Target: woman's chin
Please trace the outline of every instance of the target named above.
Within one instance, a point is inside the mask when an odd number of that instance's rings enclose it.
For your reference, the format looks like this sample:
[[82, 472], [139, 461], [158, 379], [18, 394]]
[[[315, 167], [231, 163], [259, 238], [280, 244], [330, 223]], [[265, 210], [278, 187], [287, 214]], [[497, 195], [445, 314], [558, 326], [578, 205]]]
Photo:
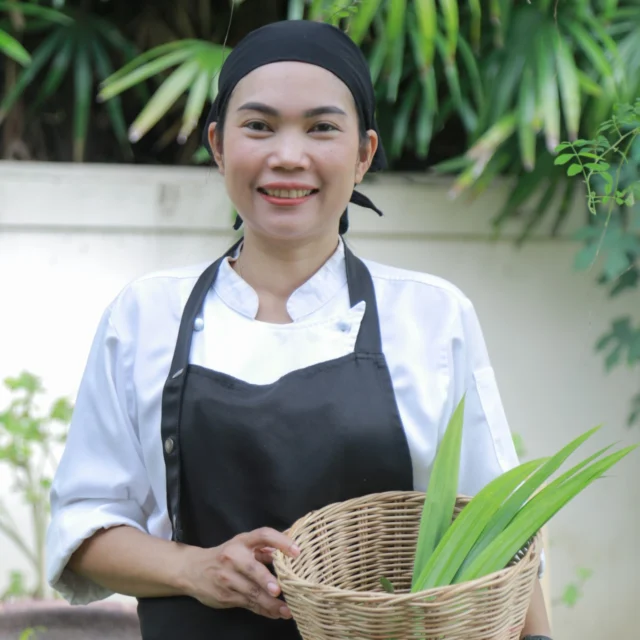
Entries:
[[266, 215], [260, 219], [255, 221], [254, 228], [261, 233], [270, 237], [280, 239], [297, 239], [306, 237], [322, 235], [327, 232], [327, 226], [325, 221], [313, 220], [309, 215], [302, 211], [296, 212], [291, 211], [283, 214], [270, 215]]

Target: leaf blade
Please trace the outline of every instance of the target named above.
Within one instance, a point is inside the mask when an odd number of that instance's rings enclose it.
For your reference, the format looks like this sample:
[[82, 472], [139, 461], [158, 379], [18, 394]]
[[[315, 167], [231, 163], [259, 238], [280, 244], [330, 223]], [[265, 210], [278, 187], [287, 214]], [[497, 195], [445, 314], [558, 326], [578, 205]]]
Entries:
[[465, 402], [465, 396], [463, 396], [453, 413], [438, 448], [426, 493], [422, 514], [415, 556], [412, 583], [412, 588], [415, 587], [421, 571], [431, 556], [451, 522], [456, 501], [457, 495]]
[[459, 570], [468, 554], [503, 503], [521, 483], [543, 464], [546, 459], [538, 459], [514, 467], [487, 484], [462, 510], [456, 519], [443, 536], [438, 546], [421, 572], [414, 591], [421, 591], [436, 587], [449, 585]]
[[554, 482], [546, 487], [525, 505], [511, 523], [475, 560], [461, 577], [460, 582], [470, 580], [501, 570], [526, 542], [538, 531], [564, 506], [594, 481], [638, 447], [630, 446], [591, 464], [559, 486]]

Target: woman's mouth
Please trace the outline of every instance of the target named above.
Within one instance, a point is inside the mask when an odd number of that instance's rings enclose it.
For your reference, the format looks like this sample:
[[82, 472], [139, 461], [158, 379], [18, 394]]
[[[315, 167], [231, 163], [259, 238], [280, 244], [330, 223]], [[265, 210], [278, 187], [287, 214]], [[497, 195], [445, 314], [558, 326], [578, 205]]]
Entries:
[[265, 188], [259, 187], [258, 191], [263, 198], [272, 204], [280, 206], [293, 206], [301, 204], [309, 199], [318, 192], [318, 189], [294, 189], [272, 188]]

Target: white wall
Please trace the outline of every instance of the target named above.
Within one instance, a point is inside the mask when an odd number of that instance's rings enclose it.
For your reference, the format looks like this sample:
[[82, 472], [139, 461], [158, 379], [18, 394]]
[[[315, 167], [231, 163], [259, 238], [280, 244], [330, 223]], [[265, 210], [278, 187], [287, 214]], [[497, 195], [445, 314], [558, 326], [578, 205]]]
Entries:
[[[606, 427], [592, 445], [638, 442], [640, 431], [624, 428], [630, 398], [640, 386], [640, 379], [624, 369], [605, 376], [601, 357], [593, 354], [593, 344], [615, 314], [640, 309], [637, 297], [610, 301], [593, 282], [593, 276], [571, 271], [576, 247], [565, 235], [552, 241], [539, 235], [520, 250], [511, 241], [519, 226], [513, 225], [503, 240], [491, 241], [489, 221], [504, 197], [505, 186], [497, 186], [471, 204], [448, 200], [446, 182], [421, 176], [390, 176], [373, 181], [364, 189], [387, 213], [384, 219], [353, 206], [350, 243], [360, 255], [403, 267], [431, 272], [452, 280], [472, 298], [479, 313], [513, 430], [522, 435], [531, 456], [551, 453], [591, 426], [604, 422]], [[207, 169], [48, 165], [0, 163], [0, 379], [26, 369], [41, 375], [52, 395], [75, 394], [93, 332], [103, 309], [128, 281], [151, 270], [216, 258], [231, 241], [229, 206], [217, 175]], [[637, 537], [640, 521], [640, 463], [637, 455], [614, 469], [609, 478], [596, 484], [555, 518], [550, 529], [553, 596], [557, 598], [580, 566], [595, 572], [579, 604], [573, 611], [558, 605], [553, 612], [555, 636], [566, 640], [638, 637], [640, 588]], [[8, 569], [20, 567], [19, 557], [8, 543], [0, 538], [0, 591]], [[6, 475], [0, 474], [0, 495], [9, 501], [26, 528], [26, 514], [6, 489]], [[577, 202], [569, 231], [581, 223], [581, 202]]]

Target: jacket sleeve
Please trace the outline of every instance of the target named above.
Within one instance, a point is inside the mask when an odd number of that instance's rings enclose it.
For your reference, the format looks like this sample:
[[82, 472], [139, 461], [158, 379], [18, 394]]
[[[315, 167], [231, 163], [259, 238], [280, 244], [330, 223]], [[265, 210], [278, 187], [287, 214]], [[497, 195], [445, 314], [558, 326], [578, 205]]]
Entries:
[[[494, 370], [490, 361], [481, 327], [474, 307], [467, 298], [462, 298], [458, 323], [454, 331], [452, 355], [453, 360], [454, 384], [452, 411], [465, 393], [465, 408], [459, 484], [459, 492], [464, 495], [473, 496], [488, 483], [503, 473], [519, 464], [512, 433], [509, 426], [498, 387]], [[543, 552], [539, 576], [543, 573], [545, 560]]]
[[453, 387], [451, 412], [465, 394], [464, 425], [459, 489], [462, 494], [473, 495], [497, 476], [519, 464], [511, 432], [507, 420], [479, 321], [473, 305], [467, 298], [461, 298], [459, 318], [454, 329], [452, 352]]
[[47, 578], [50, 585], [72, 604], [84, 604], [111, 596], [111, 592], [69, 570], [66, 565], [74, 551], [97, 531], [124, 524], [146, 532], [148, 515], [152, 507], [152, 496], [135, 422], [135, 400], [132, 384], [132, 347], [122, 343], [111, 321], [111, 308], [103, 315], [94, 339], [80, 386], [64, 452], [54, 478], [51, 491], [51, 521], [47, 534]]

